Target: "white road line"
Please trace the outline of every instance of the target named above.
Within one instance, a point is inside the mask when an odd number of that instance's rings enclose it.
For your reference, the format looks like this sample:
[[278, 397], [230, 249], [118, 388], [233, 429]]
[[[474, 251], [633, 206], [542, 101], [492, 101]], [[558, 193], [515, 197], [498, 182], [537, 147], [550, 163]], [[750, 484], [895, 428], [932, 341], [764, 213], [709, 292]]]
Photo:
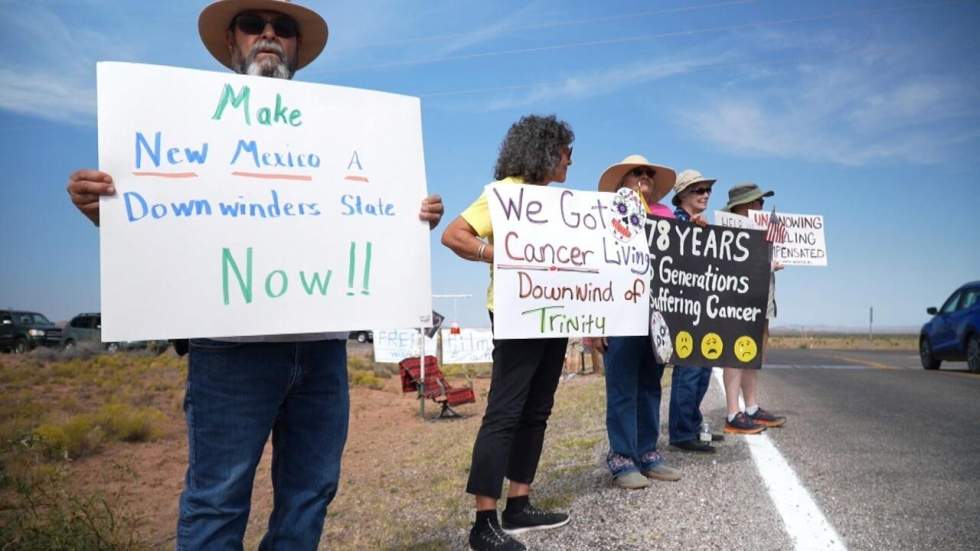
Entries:
[[[763, 480], [773, 503], [783, 520], [785, 529], [798, 551], [821, 550], [837, 550], [846, 551], [846, 547], [839, 535], [823, 514], [786, 460], [766, 434], [762, 434], [742, 437], [748, 446], [760, 476]], [[724, 387], [721, 368], [714, 368], [713, 375], [724, 395]], [[745, 404], [740, 397], [740, 404], [743, 409]]]

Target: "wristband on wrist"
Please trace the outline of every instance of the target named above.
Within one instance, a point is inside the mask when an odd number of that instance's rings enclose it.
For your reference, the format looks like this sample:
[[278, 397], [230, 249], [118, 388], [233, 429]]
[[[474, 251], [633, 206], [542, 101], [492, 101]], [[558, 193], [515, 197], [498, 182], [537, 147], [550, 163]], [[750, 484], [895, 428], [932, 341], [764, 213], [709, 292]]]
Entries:
[[486, 249], [487, 245], [486, 243], [481, 243], [478, 249], [477, 254], [478, 260], [484, 260], [484, 253]]

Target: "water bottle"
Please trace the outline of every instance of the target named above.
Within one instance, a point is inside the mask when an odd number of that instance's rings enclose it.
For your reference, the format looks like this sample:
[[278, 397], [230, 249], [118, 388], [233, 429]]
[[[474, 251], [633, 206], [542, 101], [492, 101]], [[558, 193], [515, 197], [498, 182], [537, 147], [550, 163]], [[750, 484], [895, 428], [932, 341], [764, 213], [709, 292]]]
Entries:
[[700, 442], [710, 446], [712, 441], [712, 436], [709, 423], [706, 421], [704, 421], [701, 426], [699, 437]]

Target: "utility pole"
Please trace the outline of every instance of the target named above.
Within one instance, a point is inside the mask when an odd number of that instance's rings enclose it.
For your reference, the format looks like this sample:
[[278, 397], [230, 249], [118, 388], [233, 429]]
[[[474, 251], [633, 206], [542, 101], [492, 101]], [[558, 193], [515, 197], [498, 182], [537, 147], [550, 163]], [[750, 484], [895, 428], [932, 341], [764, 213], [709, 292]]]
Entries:
[[868, 339], [870, 343], [873, 338], [873, 329], [874, 309], [872, 305], [869, 310], [869, 326]]

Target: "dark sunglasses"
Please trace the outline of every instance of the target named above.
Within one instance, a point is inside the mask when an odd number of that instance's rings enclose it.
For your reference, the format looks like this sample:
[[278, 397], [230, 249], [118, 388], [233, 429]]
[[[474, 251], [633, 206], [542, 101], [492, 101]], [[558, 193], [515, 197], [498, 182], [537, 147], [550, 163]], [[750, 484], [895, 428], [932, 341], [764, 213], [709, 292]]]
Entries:
[[655, 177], [655, 170], [648, 167], [636, 167], [630, 170], [629, 174], [637, 178], [639, 178], [645, 175], [652, 179]]
[[277, 36], [281, 38], [293, 38], [299, 35], [299, 30], [298, 25], [294, 19], [284, 16], [268, 19], [257, 14], [247, 13], [236, 16], [234, 23], [238, 30], [249, 35], [259, 35], [263, 33], [267, 24], [271, 23], [274, 31]]
[[709, 194], [713, 191], [711, 187], [700, 187], [702, 188], [698, 188], [689, 190], [691, 194], [696, 195], [702, 195]]

